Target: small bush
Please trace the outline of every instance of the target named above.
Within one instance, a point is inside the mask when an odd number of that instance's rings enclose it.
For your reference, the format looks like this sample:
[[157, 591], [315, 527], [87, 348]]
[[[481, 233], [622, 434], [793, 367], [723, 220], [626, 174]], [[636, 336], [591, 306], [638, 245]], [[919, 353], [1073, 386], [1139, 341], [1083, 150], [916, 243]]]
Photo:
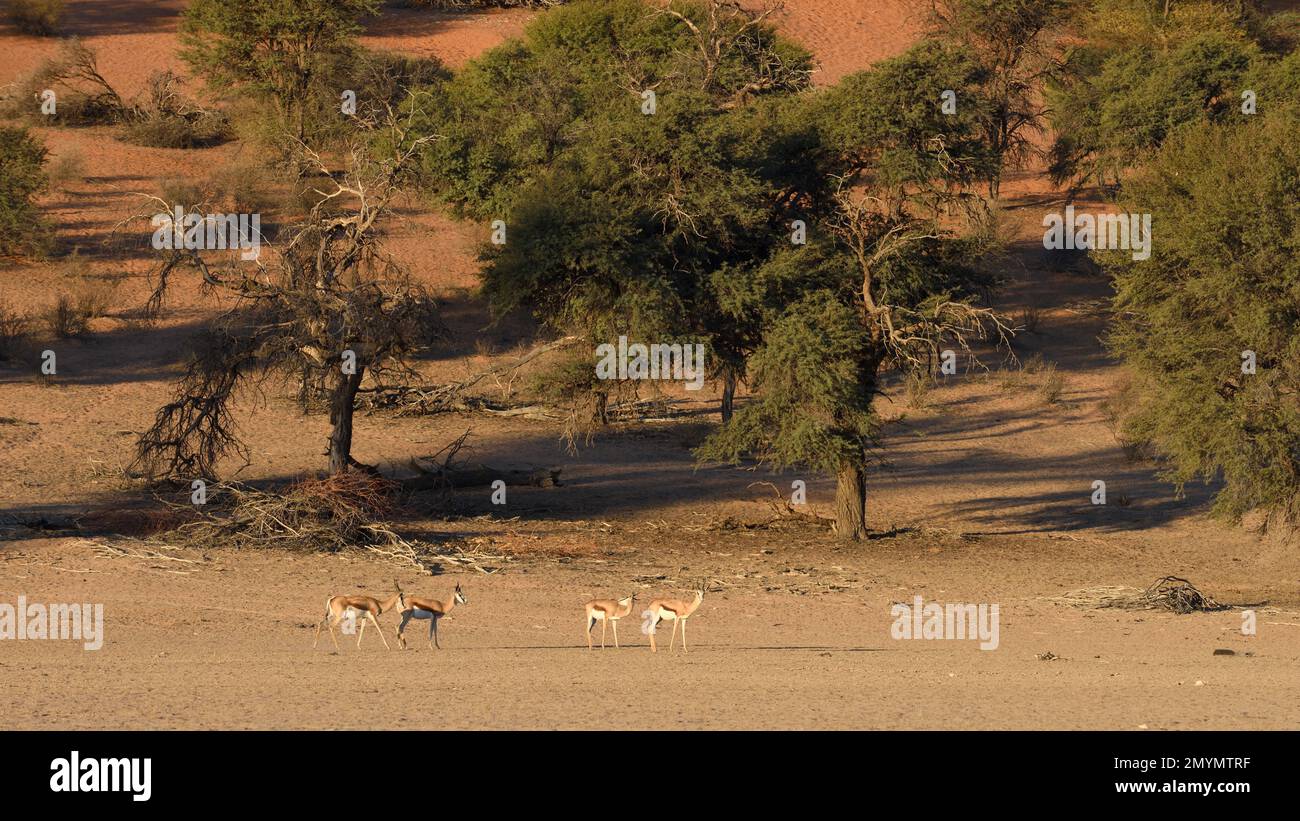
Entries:
[[204, 112], [203, 114], [188, 117], [175, 114], [153, 114], [131, 121], [127, 126], [125, 136], [128, 142], [147, 147], [183, 149], [210, 147], [228, 141], [230, 134], [229, 123], [221, 114], [213, 112]]
[[[42, 125], [55, 124], [67, 126], [110, 125], [123, 121], [127, 114], [127, 107], [117, 92], [100, 73], [95, 52], [75, 38], [62, 41], [58, 54], [46, 60], [34, 71], [13, 84], [0, 107], [6, 115]], [[54, 114], [42, 113], [40, 100], [47, 89], [56, 93]]]
[[1058, 401], [1063, 391], [1065, 380], [1054, 363], [1047, 362], [1041, 354], [1034, 354], [1016, 369], [1004, 371], [1000, 378], [999, 385], [1002, 390], [1008, 392], [1022, 392], [1033, 389], [1043, 404], [1052, 404]]
[[428, 8], [448, 10], [487, 8], [548, 8], [562, 5], [568, 0], [405, 0], [404, 5], [411, 8]]
[[1045, 366], [1040, 373], [1041, 380], [1037, 389], [1037, 395], [1044, 404], [1053, 404], [1057, 402], [1062, 394], [1065, 382], [1063, 375], [1058, 372], [1056, 365], [1052, 363]]
[[64, 9], [63, 0], [6, 0], [5, 13], [18, 29], [25, 33], [40, 36], [50, 36], [57, 33]]
[[245, 161], [232, 163], [221, 167], [210, 176], [209, 185], [216, 200], [235, 213], [265, 213], [276, 209], [277, 201], [268, 183], [271, 170], [259, 164]]
[[89, 316], [76, 302], [69, 294], [60, 294], [55, 304], [45, 311], [44, 317], [47, 328], [50, 334], [61, 339], [80, 337], [86, 335], [89, 331]]
[[1026, 333], [1033, 334], [1038, 334], [1042, 316], [1040, 309], [1033, 307], [1027, 307], [1018, 313], [1016, 320], [1016, 326]]
[[150, 76], [143, 101], [132, 103], [127, 118], [126, 138], [129, 142], [149, 147], [186, 149], [206, 147], [222, 143], [229, 139], [232, 133], [229, 120], [223, 113], [202, 108], [183, 93], [184, 79], [170, 71], [157, 71]]
[[935, 378], [931, 373], [909, 372], [904, 383], [904, 389], [910, 405], [914, 410], [925, 410], [931, 405], [931, 392], [935, 385]]
[[193, 208], [206, 202], [208, 198], [205, 187], [190, 179], [184, 178], [166, 178], [158, 181], [159, 197], [173, 207], [179, 205], [187, 209]]
[[48, 233], [35, 203], [35, 198], [47, 189], [48, 181], [44, 168], [47, 152], [44, 146], [24, 129], [0, 125], [0, 254], [41, 253], [48, 248]]
[[121, 282], [120, 276], [97, 277], [91, 273], [89, 263], [75, 252], [65, 262], [62, 268], [62, 275], [70, 281], [68, 287], [75, 312], [90, 319], [106, 316], [114, 305], [114, 299]]
[[84, 182], [86, 175], [86, 166], [84, 155], [77, 149], [73, 148], [61, 153], [50, 165], [48, 176], [51, 187], [60, 188], [70, 183]]
[[0, 361], [13, 362], [21, 356], [27, 344], [30, 322], [27, 316], [20, 313], [8, 302], [0, 301]]

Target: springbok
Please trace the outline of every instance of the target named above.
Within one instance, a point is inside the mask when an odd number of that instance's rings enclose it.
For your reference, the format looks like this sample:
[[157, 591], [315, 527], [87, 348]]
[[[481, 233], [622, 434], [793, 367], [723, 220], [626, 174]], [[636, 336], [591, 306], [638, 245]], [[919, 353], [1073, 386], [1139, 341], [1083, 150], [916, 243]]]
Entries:
[[438, 621], [449, 613], [458, 604], [467, 604], [467, 600], [462, 592], [460, 584], [457, 583], [452, 595], [445, 604], [436, 600], [414, 596], [406, 597], [401, 614], [402, 618], [397, 630], [399, 645], [405, 650], [406, 646], [404, 631], [411, 618], [431, 620], [429, 639], [431, 648], [440, 649], [438, 642]]
[[652, 652], [657, 652], [655, 641], [656, 628], [661, 621], [666, 619], [674, 621], [672, 637], [670, 641], [670, 652], [673, 650], [678, 623], [681, 625], [684, 652], [688, 652], [686, 641], [686, 621], [700, 606], [705, 592], [706, 584], [700, 581], [695, 587], [695, 599], [689, 603], [678, 599], [653, 599], [647, 609], [642, 612], [642, 632], [649, 636]]
[[324, 618], [318, 623], [313, 644], [313, 650], [317, 647], [322, 627], [328, 625], [330, 636], [338, 653], [339, 646], [333, 630], [345, 616], [363, 615], [359, 632], [357, 645], [359, 649], [366, 621], [373, 623], [386, 648], [391, 650], [377, 621], [377, 617], [395, 606], [400, 610], [406, 608], [406, 598], [398, 582], [394, 579], [395, 591], [391, 597], [382, 601], [370, 596], [331, 596], [327, 598]]
[[612, 622], [615, 645], [618, 649], [617, 624], [621, 618], [628, 616], [631, 612], [636, 598], [635, 594], [616, 600], [593, 600], [586, 603], [585, 608], [586, 636], [589, 650], [593, 650], [591, 632], [596, 622], [600, 621], [602, 625], [601, 648], [605, 648], [606, 626]]

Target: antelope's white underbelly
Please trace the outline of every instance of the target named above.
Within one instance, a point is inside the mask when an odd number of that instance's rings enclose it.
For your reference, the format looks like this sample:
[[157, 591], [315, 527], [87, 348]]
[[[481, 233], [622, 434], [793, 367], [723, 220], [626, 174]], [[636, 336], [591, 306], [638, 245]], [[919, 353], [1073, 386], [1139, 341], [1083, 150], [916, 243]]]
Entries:
[[419, 619], [428, 619], [433, 618], [436, 614], [432, 611], [416, 608], [411, 611], [412, 618]]

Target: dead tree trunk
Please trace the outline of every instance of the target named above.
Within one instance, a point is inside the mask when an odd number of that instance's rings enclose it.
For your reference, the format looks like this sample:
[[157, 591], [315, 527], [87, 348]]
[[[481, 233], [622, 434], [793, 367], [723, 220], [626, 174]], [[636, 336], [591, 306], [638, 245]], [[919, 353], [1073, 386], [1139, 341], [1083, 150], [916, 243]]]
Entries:
[[356, 464], [351, 455], [353, 432], [353, 422], [356, 396], [362, 382], [364, 367], [358, 365], [354, 374], [340, 373], [332, 397], [330, 412], [330, 420], [332, 427], [329, 439], [329, 473], [333, 475], [345, 472]]
[[867, 538], [866, 515], [866, 471], [859, 465], [853, 464], [841, 467], [838, 473], [835, 507], [835, 533], [839, 539], [847, 541], [862, 541]]

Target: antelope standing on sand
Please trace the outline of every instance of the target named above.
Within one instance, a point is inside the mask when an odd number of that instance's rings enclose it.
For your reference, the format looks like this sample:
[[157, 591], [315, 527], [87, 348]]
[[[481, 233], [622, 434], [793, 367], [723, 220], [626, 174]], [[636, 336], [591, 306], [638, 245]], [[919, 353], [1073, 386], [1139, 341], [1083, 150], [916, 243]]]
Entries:
[[330, 596], [327, 600], [324, 618], [317, 625], [313, 647], [315, 649], [319, 640], [322, 627], [328, 625], [330, 636], [338, 653], [339, 647], [334, 631], [335, 626], [349, 613], [362, 616], [361, 627], [358, 637], [358, 649], [364, 633], [366, 621], [373, 623], [386, 648], [391, 650], [377, 621], [378, 616], [396, 606], [401, 610], [406, 608], [406, 598], [398, 582], [394, 579], [395, 591], [391, 597], [382, 601], [370, 596]]
[[699, 607], [703, 598], [706, 585], [702, 581], [695, 586], [695, 598], [690, 602], [674, 599], [653, 599], [647, 609], [642, 612], [642, 632], [649, 636], [652, 652], [657, 652], [655, 641], [656, 628], [661, 621], [667, 619], [673, 621], [673, 631], [670, 643], [670, 653], [673, 648], [678, 625], [680, 622], [683, 641], [683, 651], [688, 652], [686, 641], [686, 621]]
[[612, 622], [615, 645], [618, 649], [617, 624], [619, 619], [630, 615], [636, 598], [635, 594], [616, 600], [593, 600], [586, 603], [585, 610], [586, 634], [589, 650], [593, 650], [591, 632], [596, 622], [600, 621], [602, 625], [601, 648], [605, 647], [606, 626]]
[[406, 646], [404, 631], [411, 618], [431, 620], [429, 639], [431, 648], [440, 649], [437, 639], [438, 621], [452, 611], [457, 604], [467, 604], [467, 599], [463, 594], [459, 583], [457, 583], [452, 595], [445, 604], [436, 600], [414, 596], [406, 597], [401, 612], [401, 621], [397, 629], [397, 637], [400, 645], [404, 650]]

